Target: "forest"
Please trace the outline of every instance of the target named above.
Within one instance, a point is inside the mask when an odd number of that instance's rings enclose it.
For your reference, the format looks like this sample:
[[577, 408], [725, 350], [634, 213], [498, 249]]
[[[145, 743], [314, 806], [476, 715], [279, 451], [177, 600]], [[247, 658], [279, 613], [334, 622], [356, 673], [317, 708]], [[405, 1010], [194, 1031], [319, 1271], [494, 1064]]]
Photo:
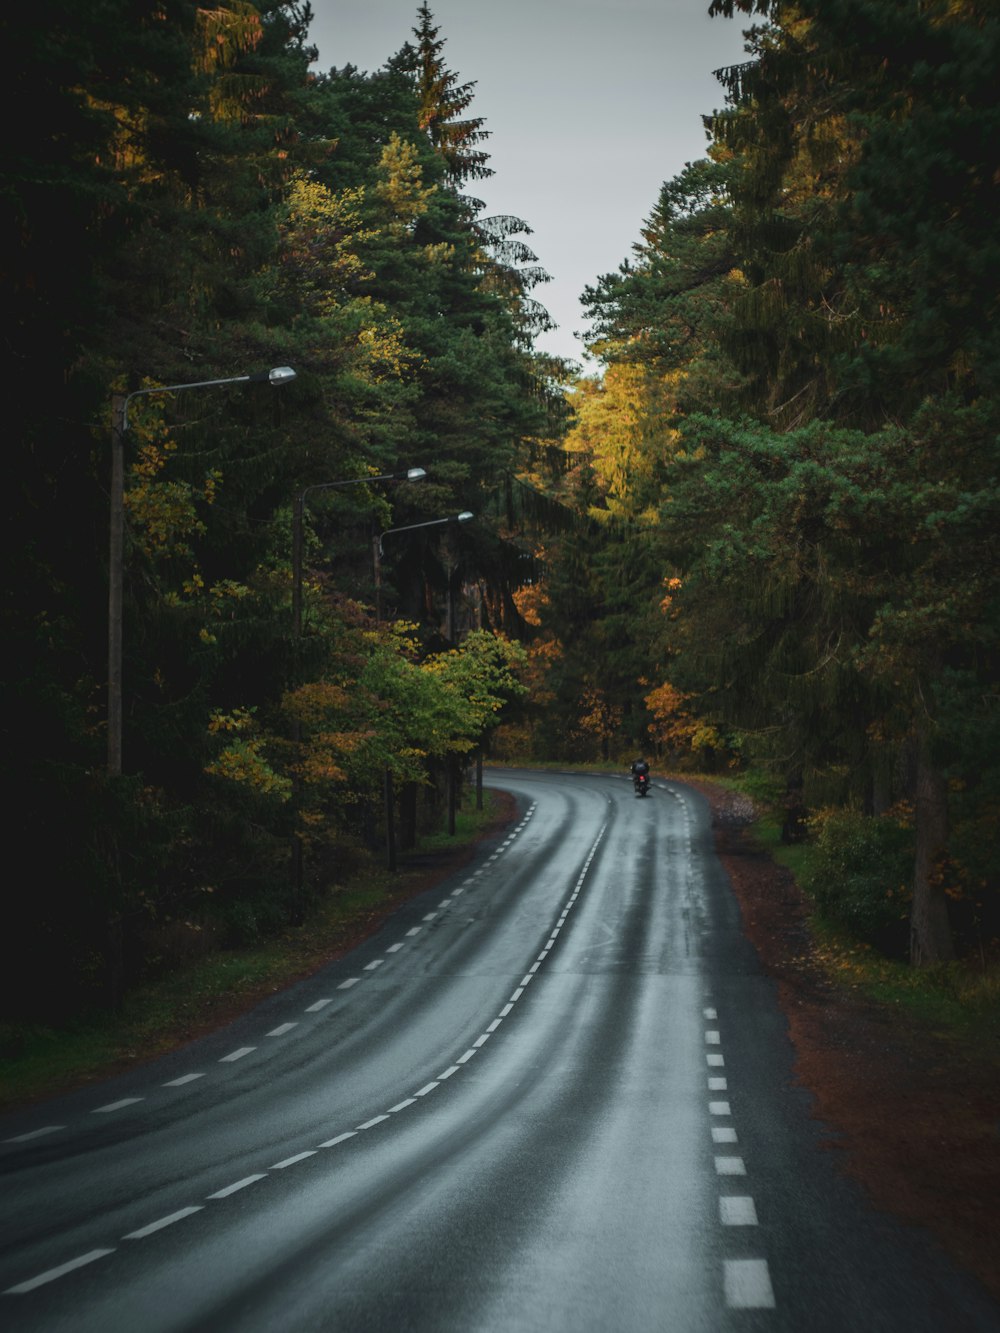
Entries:
[[873, 946], [918, 965], [995, 957], [999, 942], [998, 560], [1000, 15], [983, 0], [713, 0], [709, 13], [746, 23], [747, 62], [719, 72], [726, 109], [705, 118], [706, 155], [651, 191], [632, 254], [582, 293], [597, 375], [537, 351], [534, 338], [549, 325], [528, 220], [484, 214], [475, 183], [490, 174], [486, 124], [474, 114], [475, 72], [449, 69], [445, 35], [425, 2], [380, 70], [316, 69], [307, 2], [55, 0], [44, 21], [20, 7], [0, 19], [19, 127], [2, 146], [5, 335], [23, 385], [8, 394], [5, 770], [10, 844], [3, 1012], [40, 1022], [119, 1002], [129, 989], [204, 950], [240, 946], [308, 922], [314, 906], [365, 861], [448, 824], [476, 762], [624, 762], [643, 750], [662, 771], [759, 778], [785, 810], [785, 836], [824, 850], [815, 895], [824, 913]]

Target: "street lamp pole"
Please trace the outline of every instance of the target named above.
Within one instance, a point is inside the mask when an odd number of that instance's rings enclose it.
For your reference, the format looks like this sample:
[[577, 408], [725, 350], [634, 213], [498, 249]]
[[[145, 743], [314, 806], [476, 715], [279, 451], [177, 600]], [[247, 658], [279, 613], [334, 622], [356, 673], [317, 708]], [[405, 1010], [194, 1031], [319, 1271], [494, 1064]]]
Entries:
[[[295, 497], [293, 504], [292, 555], [293, 685], [299, 685], [301, 670], [301, 639], [302, 635], [304, 512], [307, 497], [314, 491], [339, 488], [384, 481], [419, 481], [427, 475], [424, 468], [413, 467], [403, 471], [313, 484], [302, 489]], [[293, 925], [301, 925], [302, 911], [302, 892], [304, 881], [303, 839], [296, 827], [292, 839], [292, 891], [291, 916]], [[292, 724], [292, 738], [297, 750], [301, 737], [301, 727], [297, 717]], [[297, 778], [292, 781], [297, 804], [299, 785]]]
[[[455, 515], [387, 530], [378, 535], [373, 541], [373, 554], [375, 566], [376, 596], [376, 623], [381, 623], [381, 565], [383, 554], [383, 542], [386, 537], [400, 533], [428, 527], [464, 523], [470, 521], [474, 516], [470, 511], [463, 511]], [[393, 780], [391, 768], [387, 762], [384, 771], [384, 795], [386, 819], [386, 866], [393, 873], [397, 868]]]
[[293, 507], [292, 557], [293, 571], [292, 605], [293, 613], [293, 636], [297, 646], [301, 637], [302, 627], [303, 559], [303, 536], [304, 510], [306, 498], [311, 492], [384, 481], [419, 481], [428, 475], [423, 468], [413, 467], [404, 471], [314, 484], [305, 488], [296, 495]]
[[458, 514], [446, 517], [386, 530], [375, 537], [373, 544], [373, 553], [375, 568], [376, 596], [376, 623], [381, 622], [381, 564], [384, 553], [383, 544], [385, 538], [402, 532], [435, 526], [461, 524], [472, 520], [474, 516], [470, 511], [463, 511]]
[[110, 521], [109, 542], [107, 773], [112, 777], [121, 776], [123, 716], [122, 702], [124, 538], [124, 443], [129, 428], [128, 406], [135, 397], [241, 383], [263, 382], [278, 386], [294, 379], [297, 373], [287, 366], [240, 376], [136, 390], [128, 394], [114, 394], [112, 399]]

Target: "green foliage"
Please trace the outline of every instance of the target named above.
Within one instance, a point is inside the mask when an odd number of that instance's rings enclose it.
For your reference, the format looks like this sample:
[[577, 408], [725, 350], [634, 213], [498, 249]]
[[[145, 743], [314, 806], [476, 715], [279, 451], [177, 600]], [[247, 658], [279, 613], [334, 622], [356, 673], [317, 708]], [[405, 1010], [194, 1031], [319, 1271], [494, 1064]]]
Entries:
[[824, 916], [849, 932], [854, 939], [879, 946], [884, 953], [904, 957], [908, 946], [914, 839], [913, 829], [892, 816], [868, 817], [847, 808], [818, 811], [809, 820], [815, 843], [801, 882]]
[[[420, 9], [416, 41], [373, 76], [349, 68], [312, 75], [308, 5], [230, 0], [203, 10], [185, 0], [110, 2], [0, 19], [25, 126], [4, 144], [0, 222], [9, 260], [0, 279], [18, 362], [43, 368], [44, 393], [13, 395], [8, 426], [20, 441], [9, 482], [11, 556], [4, 628], [11, 666], [3, 759], [14, 822], [30, 831], [41, 895], [21, 904], [9, 947], [26, 940], [38, 989], [24, 1003], [120, 1000], [124, 991], [179, 948], [266, 935], [287, 916], [291, 834], [303, 835], [319, 879], [377, 836], [383, 766], [421, 782], [444, 755], [468, 752], [492, 727], [502, 703], [517, 694], [515, 651], [477, 644], [430, 667], [476, 621], [457, 612], [464, 593], [501, 610], [519, 573], [501, 499], [532, 437], [542, 435], [562, 411], [546, 362], [531, 351], [533, 275], [519, 224], [480, 223], [462, 183], [487, 171], [482, 122], [467, 115], [473, 88], [448, 69], [429, 9]], [[102, 784], [106, 663], [107, 470], [111, 391], [204, 385], [287, 363], [297, 382], [280, 390], [252, 382], [139, 398], [128, 413], [124, 582], [124, 763], [129, 779]], [[477, 516], [476, 533], [425, 533], [392, 541], [382, 568], [384, 601], [420, 622], [416, 655], [381, 636], [359, 648], [366, 613], [343, 597], [373, 601], [372, 535], [469, 508]], [[315, 491], [305, 517], [304, 635], [292, 643], [290, 534], [293, 499], [318, 482], [396, 472], [420, 464], [429, 474], [425, 487], [361, 487], [335, 498]]]

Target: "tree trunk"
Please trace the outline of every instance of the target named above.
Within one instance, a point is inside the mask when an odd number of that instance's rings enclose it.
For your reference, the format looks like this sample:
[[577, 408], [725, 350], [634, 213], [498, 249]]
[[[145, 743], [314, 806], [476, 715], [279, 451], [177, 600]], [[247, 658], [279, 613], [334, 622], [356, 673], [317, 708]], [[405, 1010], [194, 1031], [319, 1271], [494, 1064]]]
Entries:
[[921, 735], [917, 744], [915, 795], [915, 815], [916, 847], [910, 939], [910, 960], [915, 967], [952, 960], [954, 953], [945, 894], [937, 875], [939, 859], [945, 847], [947, 835], [947, 792], [944, 779], [933, 763], [927, 736]]

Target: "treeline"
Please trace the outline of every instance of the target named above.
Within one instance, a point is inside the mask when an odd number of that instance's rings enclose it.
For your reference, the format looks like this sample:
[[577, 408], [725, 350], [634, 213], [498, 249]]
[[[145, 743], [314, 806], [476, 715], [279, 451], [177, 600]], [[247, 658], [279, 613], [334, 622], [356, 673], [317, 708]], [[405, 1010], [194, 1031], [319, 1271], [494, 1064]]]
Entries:
[[726, 108], [707, 120], [708, 154], [664, 185], [629, 260], [584, 295], [605, 373], [577, 386], [566, 475], [548, 485], [592, 523], [545, 546], [546, 579], [523, 593], [524, 612], [537, 624], [531, 655], [539, 708], [515, 740], [523, 751], [621, 755], [652, 744], [673, 762], [767, 766], [788, 803], [787, 837], [813, 832], [827, 851], [823, 905], [873, 942], [905, 951], [918, 963], [946, 960], [957, 950], [984, 957], [1000, 936], [997, 835], [1000, 782], [997, 665], [1000, 589], [998, 555], [1000, 178], [998, 174], [1000, 17], [984, 0], [713, 0], [713, 15], [754, 15], [744, 64], [721, 72]]
[[[43, 13], [16, 6], [0, 19], [16, 131], [4, 138], [2, 180], [3, 328], [10, 381], [6, 397], [5, 802], [10, 837], [3, 935], [8, 1012], [56, 1018], [121, 997], [130, 985], [205, 945], [247, 942], [307, 916], [311, 901], [384, 840], [386, 792], [401, 843], [414, 840], [419, 823], [446, 818], [448, 773], [485, 743], [505, 704], [522, 691], [512, 590], [525, 567], [510, 484], [533, 440], [560, 432], [564, 367], [534, 352], [532, 338], [548, 319], [530, 292], [543, 279], [518, 218], [486, 218], [473, 187], [489, 170], [484, 122], [468, 113], [474, 89], [446, 66], [443, 38], [424, 4], [410, 38], [375, 74], [345, 64], [316, 74], [306, 3], [170, 0], [58, 0]], [[108, 755], [111, 440], [125, 449], [121, 768]], [[280, 387], [241, 377], [284, 366], [296, 375]]]

